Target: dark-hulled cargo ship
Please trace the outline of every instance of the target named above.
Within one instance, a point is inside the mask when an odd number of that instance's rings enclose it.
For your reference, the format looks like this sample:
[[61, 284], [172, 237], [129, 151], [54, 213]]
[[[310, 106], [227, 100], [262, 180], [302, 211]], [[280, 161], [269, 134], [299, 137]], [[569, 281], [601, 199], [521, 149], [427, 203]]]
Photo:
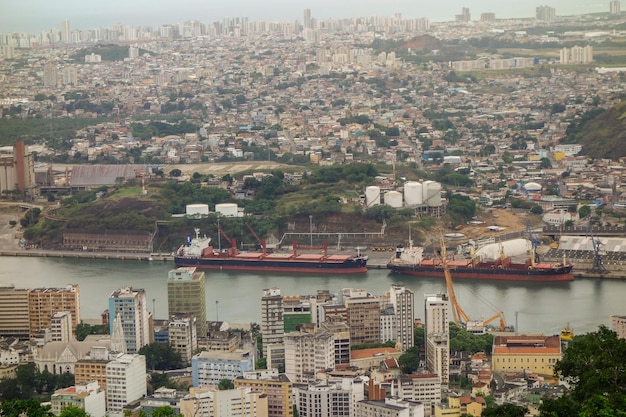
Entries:
[[367, 257], [359, 254], [355, 256], [347, 255], [329, 255], [325, 243], [323, 253], [304, 253], [298, 254], [296, 244], [292, 253], [268, 253], [263, 245], [263, 252], [239, 252], [234, 245], [226, 249], [215, 248], [210, 244], [211, 238], [205, 236], [201, 237], [196, 228], [196, 237], [188, 237], [185, 244], [180, 247], [175, 256], [175, 263], [177, 267], [195, 267], [203, 269], [230, 271], [246, 271], [325, 274], [348, 274], [363, 273], [367, 271]]
[[[510, 256], [503, 256], [490, 262], [476, 259], [448, 259], [446, 263], [455, 279], [493, 280], [504, 281], [537, 282], [556, 282], [573, 281], [572, 265], [565, 263], [555, 263], [535, 262], [534, 255], [522, 262], [513, 262]], [[399, 245], [394, 256], [387, 264], [387, 268], [395, 273], [425, 277], [439, 277], [444, 278], [444, 272], [441, 260], [436, 258], [428, 259], [423, 257], [423, 248], [410, 245], [407, 249]]]

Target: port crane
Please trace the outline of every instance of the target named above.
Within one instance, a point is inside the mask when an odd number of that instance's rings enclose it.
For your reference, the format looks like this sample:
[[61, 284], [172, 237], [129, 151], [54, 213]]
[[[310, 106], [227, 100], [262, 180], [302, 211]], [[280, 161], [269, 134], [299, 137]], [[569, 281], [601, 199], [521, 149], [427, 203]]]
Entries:
[[541, 242], [534, 234], [530, 225], [530, 221], [526, 221], [526, 233], [531, 245], [531, 251], [530, 258], [532, 267], [534, 267], [539, 261], [538, 247], [540, 246]]
[[446, 247], [443, 236], [440, 237], [440, 244], [441, 248], [440, 255], [441, 263], [444, 273], [448, 295], [450, 300], [454, 322], [458, 325], [466, 329], [478, 329], [481, 334], [490, 323], [499, 318], [499, 331], [505, 331], [507, 326], [504, 319], [504, 315], [501, 310], [491, 317], [481, 322], [481, 321], [472, 320], [466, 312], [462, 308], [457, 300], [450, 270], [447, 261]]
[[262, 253], [265, 255], [267, 251], [267, 243], [265, 239], [261, 239], [250, 225], [246, 223], [245, 225], [261, 246], [262, 248]]
[[589, 272], [593, 273], [604, 274], [608, 272], [604, 266], [602, 260], [603, 251], [601, 249], [602, 242], [594, 237], [593, 232], [591, 221], [591, 215], [589, 217], [588, 229], [593, 247], [594, 255], [592, 267]]
[[[235, 238], [230, 238], [222, 228], [218, 225], [218, 230], [220, 233], [226, 240], [231, 246], [231, 248], [235, 249], [235, 251], [237, 247]], [[219, 248], [221, 251], [221, 245], [220, 243], [220, 248]]]

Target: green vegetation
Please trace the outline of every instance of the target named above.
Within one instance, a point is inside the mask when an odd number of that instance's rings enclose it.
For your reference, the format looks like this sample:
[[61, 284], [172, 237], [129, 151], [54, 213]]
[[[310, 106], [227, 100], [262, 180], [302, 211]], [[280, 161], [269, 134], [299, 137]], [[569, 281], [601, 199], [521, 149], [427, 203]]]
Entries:
[[350, 347], [351, 350], [360, 350], [367, 349], [380, 348], [391, 347], [391, 348], [395, 347], [395, 342], [393, 341], [387, 341], [383, 343], [358, 344], [352, 345]]
[[78, 130], [100, 123], [110, 121], [110, 118], [103, 118], [60, 118], [48, 119], [36, 118], [20, 119], [14, 118], [8, 119], [4, 118], [0, 119], [0, 146], [12, 145], [16, 142], [20, 140], [30, 143], [35, 139], [47, 139], [50, 147], [61, 150], [65, 149], [69, 149], [69, 143], [62, 143], [58, 140], [74, 138]]
[[3, 401], [0, 404], [0, 415], [4, 417], [21, 417], [25, 416], [32, 417], [54, 417], [54, 414], [50, 410], [50, 405], [42, 406], [38, 400], [34, 399], [25, 399], [23, 400], [15, 399]]
[[283, 315], [284, 323], [284, 329], [285, 333], [296, 331], [297, 326], [301, 324], [306, 324], [311, 323], [311, 317], [310, 313], [305, 314], [297, 313], [292, 313]]
[[449, 201], [447, 209], [447, 213], [455, 224], [463, 224], [471, 220], [476, 214], [476, 203], [472, 200], [469, 197], [457, 194], [449, 194]]
[[[79, 62], [84, 62], [84, 56], [92, 54], [100, 55], [103, 61], [123, 61], [124, 59], [129, 57], [129, 47], [127, 46], [108, 44], [110, 45], [97, 45], [89, 48], [85, 48], [78, 51], [71, 58]], [[139, 54], [142, 55], [149, 52], [147, 50], [139, 49]]]
[[218, 389], [221, 390], [229, 390], [234, 388], [234, 384], [232, 380], [228, 379], [221, 379], [218, 383]]
[[473, 353], [480, 352], [489, 352], [493, 343], [493, 335], [488, 333], [480, 335], [473, 334], [468, 332], [464, 329], [454, 323], [450, 323], [450, 352], [461, 351]]
[[144, 346], [140, 349], [138, 353], [146, 357], [146, 367], [150, 370], [168, 370], [181, 368], [183, 364], [180, 354], [172, 349], [170, 344], [154, 342]]
[[106, 325], [90, 325], [86, 323], [82, 322], [77, 325], [76, 332], [76, 339], [79, 341], [83, 341], [88, 335], [97, 334], [109, 334], [109, 327]]
[[[55, 375], [45, 370], [41, 373], [34, 363], [19, 365], [16, 369], [16, 378], [5, 378], [0, 381], [0, 401], [3, 405], [11, 400], [23, 400], [33, 398], [37, 398], [43, 401], [49, 400], [51, 394], [57, 389], [67, 387], [74, 384], [74, 375], [68, 373]], [[20, 404], [25, 405], [24, 403], [13, 403], [18, 405]], [[5, 413], [0, 413], [3, 417]]]
[[133, 136], [143, 140], [148, 140], [154, 137], [161, 137], [171, 135], [180, 135], [182, 134], [196, 132], [197, 126], [185, 120], [183, 120], [176, 123], [169, 123], [157, 121], [150, 121], [143, 123], [132, 123], [131, 125]]

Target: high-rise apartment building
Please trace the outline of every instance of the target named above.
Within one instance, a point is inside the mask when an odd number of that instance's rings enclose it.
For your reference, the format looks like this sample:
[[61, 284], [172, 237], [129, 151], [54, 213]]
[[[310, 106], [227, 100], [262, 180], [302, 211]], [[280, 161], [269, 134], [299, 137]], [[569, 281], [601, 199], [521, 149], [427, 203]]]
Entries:
[[304, 29], [312, 29], [313, 27], [312, 23], [311, 10], [307, 8], [308, 9], [304, 9], [303, 18], [303, 23]]
[[56, 313], [66, 311], [70, 313], [71, 317], [71, 328], [75, 329], [80, 322], [80, 310], [79, 289], [79, 285], [69, 285], [64, 288], [39, 288], [29, 290], [28, 297], [29, 321], [29, 333], [31, 337], [40, 331], [50, 328], [52, 318]]
[[12, 285], [7, 287], [0, 287], [0, 336], [7, 337], [11, 337], [28, 338], [30, 325], [29, 318], [28, 295], [29, 289], [17, 289]]
[[448, 317], [449, 305], [449, 300], [447, 294], [438, 294], [425, 296], [425, 322], [426, 344], [426, 357], [427, 367], [430, 372], [437, 374], [440, 378], [442, 387], [447, 388], [449, 384], [449, 321]]
[[53, 63], [48, 63], [44, 65], [43, 74], [43, 82], [44, 86], [49, 87], [57, 87], [57, 66]]
[[71, 339], [73, 333], [72, 328], [71, 314], [66, 311], [55, 313], [51, 319], [51, 341], [69, 342]]
[[316, 379], [316, 372], [325, 369], [334, 368], [335, 362], [335, 354], [334, 339], [332, 334], [325, 330], [320, 330], [312, 325], [307, 331], [299, 331], [287, 333], [284, 337], [285, 353], [285, 374], [293, 383], [313, 383]]
[[376, 343], [380, 342], [380, 302], [379, 298], [375, 297], [361, 289], [346, 289], [344, 292], [344, 301], [347, 311], [348, 325], [350, 329], [350, 338], [352, 345]]
[[206, 316], [206, 302], [205, 273], [196, 269], [195, 267], [185, 267], [172, 270], [168, 272], [167, 290], [168, 292], [168, 316], [184, 314], [191, 314], [196, 318], [197, 334], [197, 338], [206, 338], [208, 330]]
[[495, 13], [491, 12], [484, 12], [486, 13], [481, 13], [480, 20], [480, 21], [485, 22], [492, 22], [496, 20]]
[[234, 352], [212, 351], [203, 351], [196, 355], [192, 359], [192, 382], [193, 386], [209, 385], [217, 385], [221, 379], [227, 379], [233, 380], [244, 375], [244, 372], [254, 370], [255, 356], [252, 350], [238, 350]]
[[620, 0], [611, 0], [609, 6], [609, 13], [612, 15], [619, 15], [621, 12], [621, 7]]
[[560, 51], [560, 64], [585, 64], [589, 63], [593, 61], [593, 47], [590, 45], [584, 47], [574, 46], [570, 48], [562, 48]]
[[536, 19], [539, 20], [546, 21], [551, 22], [549, 21], [554, 21], [556, 17], [556, 12], [555, 8], [547, 6], [548, 5], [545, 5], [541, 6], [537, 6], [536, 9]]
[[70, 85], [74, 86], [78, 84], [77, 70], [73, 67], [65, 67], [62, 71], [62, 77], [63, 85]]
[[179, 353], [183, 362], [189, 364], [194, 353], [198, 347], [196, 324], [196, 319], [191, 315], [185, 316], [171, 316], [168, 327], [169, 339], [169, 343], [173, 350]]
[[461, 14], [455, 16], [455, 21], [460, 22], [467, 22], [471, 21], [471, 15], [469, 9], [470, 8], [463, 7], [461, 11]]
[[244, 417], [268, 417], [268, 397], [262, 393], [256, 392], [247, 387], [243, 387], [227, 390], [220, 390], [213, 386], [208, 387], [194, 387], [190, 388], [189, 393], [186, 397], [180, 400], [180, 412], [183, 417], [229, 417], [233, 416]]
[[113, 292], [109, 298], [110, 326], [110, 334], [114, 333], [114, 321], [119, 318], [124, 334], [127, 351], [129, 353], [137, 353], [140, 348], [150, 343], [150, 316], [147, 309], [147, 301], [146, 294], [144, 289], [134, 289], [130, 287], [124, 287]]
[[295, 398], [299, 416], [304, 417], [331, 416], [356, 416], [355, 412], [357, 403], [364, 400], [364, 384], [359, 380], [345, 378], [340, 381], [332, 383], [296, 387]]
[[269, 357], [268, 353], [270, 349], [274, 354], [272, 358], [273, 364], [268, 363], [268, 367], [272, 367], [284, 364], [284, 356], [280, 358], [280, 351], [283, 345], [284, 335], [283, 298], [279, 288], [272, 288], [263, 290], [263, 295], [261, 299], [261, 318], [260, 329], [262, 337], [263, 351], [263, 357]]
[[111, 361], [106, 366], [106, 389], [107, 415], [111, 417], [123, 417], [124, 406], [147, 395], [147, 380], [145, 356], [133, 354], [121, 354]]
[[249, 388], [254, 392], [262, 393], [268, 397], [268, 417], [290, 417], [294, 416], [292, 402], [293, 383], [283, 374], [278, 374], [277, 369], [269, 369], [267, 370], [258, 370], [245, 372], [243, 377], [235, 379], [234, 384], [236, 388]]
[[398, 342], [401, 346], [401, 350], [405, 351], [414, 346], [414, 323], [415, 319], [414, 310], [414, 292], [400, 284], [392, 284], [389, 293], [389, 300], [394, 309], [394, 323], [395, 337], [394, 341]]
[[70, 20], [63, 20], [61, 26], [61, 42], [64, 43], [71, 43], [72, 39], [71, 35], [71, 31]]

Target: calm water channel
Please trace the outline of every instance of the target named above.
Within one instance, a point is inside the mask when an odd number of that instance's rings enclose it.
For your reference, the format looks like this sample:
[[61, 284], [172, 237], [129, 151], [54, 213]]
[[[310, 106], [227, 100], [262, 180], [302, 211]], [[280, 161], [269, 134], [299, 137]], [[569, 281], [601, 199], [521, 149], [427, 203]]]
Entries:
[[[601, 323], [610, 327], [609, 315], [614, 314], [626, 314], [626, 281], [584, 279], [566, 283], [537, 284], [527, 283], [499, 283], [488, 281], [455, 281], [456, 294], [463, 309], [475, 320], [491, 317], [499, 309], [504, 312], [508, 324], [515, 324], [515, 315], [517, 311], [519, 331], [536, 331], [556, 335], [568, 322], [576, 333], [594, 332]], [[149, 307], [155, 310], [157, 318], [167, 318], [167, 297], [166, 284], [168, 272], [175, 265], [159, 261], [153, 262], [79, 259], [0, 257], [0, 286], [14, 285], [19, 288], [64, 286], [70, 283], [80, 284], [81, 314], [82, 318], [98, 318], [108, 306], [108, 296], [116, 289], [126, 285], [146, 289]], [[284, 295], [297, 295], [314, 294], [317, 289], [339, 290], [346, 287], [362, 288], [376, 295], [382, 294], [392, 283], [402, 282], [415, 293], [415, 315], [423, 318], [423, 295], [445, 291], [444, 279], [429, 279], [392, 275], [385, 270], [371, 270], [365, 274], [340, 276], [283, 275], [254, 273], [231, 273], [207, 271], [207, 319], [234, 322], [260, 322], [260, 299], [263, 289], [278, 286]]]

